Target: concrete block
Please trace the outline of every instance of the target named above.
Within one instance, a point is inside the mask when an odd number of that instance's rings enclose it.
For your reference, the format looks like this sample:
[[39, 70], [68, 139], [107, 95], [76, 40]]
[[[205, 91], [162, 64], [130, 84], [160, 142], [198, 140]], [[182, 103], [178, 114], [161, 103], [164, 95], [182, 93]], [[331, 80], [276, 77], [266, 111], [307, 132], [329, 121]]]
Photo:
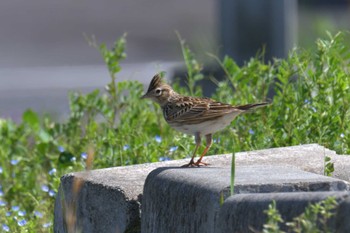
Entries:
[[[64, 217], [68, 205], [76, 211], [75, 218], [79, 228], [86, 232], [117, 232], [137, 231], [140, 226], [140, 203], [145, 181], [148, 174], [153, 170], [160, 167], [166, 167], [176, 169], [181, 165], [188, 163], [190, 159], [186, 158], [182, 160], [162, 162], [94, 170], [88, 173], [82, 172], [67, 174], [61, 178], [61, 184], [55, 204], [54, 231], [58, 233], [67, 232], [65, 228], [66, 224]], [[323, 174], [324, 160], [325, 155], [330, 156], [335, 163], [335, 177], [350, 181], [350, 156], [337, 155], [332, 151], [315, 144], [278, 148], [256, 151], [236, 153], [237, 173], [243, 172], [240, 179], [237, 178], [236, 187], [237, 193], [258, 192], [264, 192], [264, 190], [271, 190], [270, 183], [263, 183], [264, 179], [260, 179], [260, 175], [256, 177], [256, 184], [250, 183], [250, 189], [242, 185], [247, 174], [243, 175], [244, 171], [238, 168], [248, 165], [280, 166], [280, 172], [288, 172], [291, 165], [302, 170], [319, 174]], [[208, 168], [188, 169], [188, 172], [195, 174], [200, 173], [200, 180], [207, 179], [207, 170], [223, 168], [230, 169], [233, 154], [206, 156], [204, 161], [210, 163]], [[294, 182], [295, 186], [285, 186], [281, 183], [274, 185], [275, 191], [294, 190], [335, 190], [340, 183], [314, 183], [310, 182], [305, 186]], [[227, 176], [230, 172], [225, 171], [225, 177], [220, 173], [210, 175], [217, 178], [216, 183], [221, 184], [227, 188], [229, 181]], [[82, 186], [78, 193], [74, 191], [73, 184], [76, 179], [81, 180]], [[287, 182], [292, 178], [285, 176]], [[254, 174], [254, 171], [244, 172]], [[274, 175], [278, 177], [277, 171]]]
[[[217, 229], [218, 215], [221, 205], [226, 198], [229, 197], [230, 177], [230, 168], [207, 167], [205, 168], [192, 169], [173, 167], [159, 168], [151, 172], [147, 178], [145, 183], [142, 202], [142, 213], [141, 232], [146, 233], [150, 232], [154, 233], [161, 232], [213, 232]], [[348, 183], [341, 180], [336, 179], [302, 171], [293, 167], [287, 166], [240, 166], [236, 168], [235, 193], [281, 192], [312, 191], [341, 191], [350, 189]]]
[[307, 145], [293, 146], [289, 147], [285, 147], [266, 149], [254, 151], [240, 152], [236, 153], [236, 160], [238, 165], [251, 165], [255, 164], [264, 165], [283, 165], [294, 166], [302, 170], [319, 174], [324, 174], [324, 160], [325, 156], [329, 156], [335, 154], [335, 152], [327, 149], [324, 147], [317, 144], [309, 144]]
[[306, 144], [308, 145], [303, 145], [287, 147], [274, 148], [261, 150], [236, 153], [236, 162], [237, 166], [258, 164], [261, 165], [289, 165], [294, 166], [302, 170], [322, 175], [324, 174], [324, 160], [326, 156], [330, 157], [332, 162], [334, 162], [335, 171], [332, 175], [332, 177], [348, 181], [350, 181], [350, 156], [342, 155], [337, 155], [335, 152], [317, 144]]
[[[261, 232], [263, 227], [267, 220], [267, 215], [263, 212], [268, 209], [268, 205], [272, 203], [272, 200], [275, 200], [277, 209], [285, 221], [291, 221], [296, 217], [304, 212], [305, 208], [311, 203], [315, 203], [323, 200], [331, 196], [335, 197], [340, 202], [342, 202], [344, 198], [350, 198], [350, 192], [299, 192], [297, 193], [274, 193], [252, 194], [239, 194], [229, 197], [224, 203], [219, 212], [218, 222], [216, 226], [215, 232], [220, 233], [224, 233], [228, 232], [232, 233], [251, 232]], [[336, 231], [339, 232], [349, 232], [350, 227], [342, 225], [346, 222], [350, 222], [343, 219], [338, 222], [343, 227], [348, 227], [346, 231]], [[337, 225], [335, 223], [335, 219], [332, 219], [328, 224], [330, 228], [334, 230]], [[344, 211], [341, 212], [345, 218]], [[287, 230], [283, 227], [282, 225], [282, 230]]]
[[337, 210], [336, 217], [335, 228], [335, 232], [340, 233], [346, 233], [350, 232], [350, 197], [349, 195], [346, 199], [341, 202]]
[[128, 231], [131, 232], [139, 232], [140, 212], [139, 214], [140, 204], [137, 196], [133, 197], [130, 192], [126, 193], [124, 189], [119, 186], [112, 186], [113, 182], [109, 185], [94, 181], [86, 177], [80, 177], [76, 174], [69, 174], [61, 178], [61, 183], [55, 205], [54, 232], [58, 233], [77, 232], [112, 232], [116, 233]]
[[[182, 160], [152, 163], [121, 167], [94, 170], [87, 172], [79, 172], [68, 174], [62, 177], [60, 187], [56, 198], [54, 214], [54, 233], [67, 233], [69, 222], [73, 220], [75, 228], [85, 233], [94, 232], [114, 233], [125, 232], [139, 232], [140, 228], [140, 213], [141, 209], [140, 205], [144, 183], [147, 176], [151, 171], [159, 167], [165, 167], [169, 166], [178, 167], [190, 161], [187, 159]], [[228, 158], [218, 158], [218, 165], [222, 165]], [[214, 157], [208, 160], [214, 162], [218, 156]]]

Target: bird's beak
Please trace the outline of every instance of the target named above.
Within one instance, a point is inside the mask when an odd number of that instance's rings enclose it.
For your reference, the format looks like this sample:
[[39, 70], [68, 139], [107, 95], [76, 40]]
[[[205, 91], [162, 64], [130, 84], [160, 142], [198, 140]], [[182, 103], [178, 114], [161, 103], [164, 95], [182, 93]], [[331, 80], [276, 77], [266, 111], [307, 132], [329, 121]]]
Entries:
[[147, 92], [145, 95], [144, 93], [144, 95], [139, 98], [142, 99], [148, 98]]

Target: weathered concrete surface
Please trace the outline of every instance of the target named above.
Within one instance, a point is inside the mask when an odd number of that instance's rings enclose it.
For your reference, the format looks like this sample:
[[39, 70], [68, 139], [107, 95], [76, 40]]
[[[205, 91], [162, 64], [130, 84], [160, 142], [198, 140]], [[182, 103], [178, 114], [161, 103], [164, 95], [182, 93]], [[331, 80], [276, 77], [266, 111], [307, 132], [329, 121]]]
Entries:
[[[140, 198], [142, 194], [144, 183], [147, 176], [151, 171], [159, 167], [168, 167], [166, 166], [179, 167], [187, 162], [188, 164], [189, 159], [161, 162], [95, 170], [88, 172], [80, 172], [68, 174], [62, 177], [59, 191], [55, 203], [54, 232], [58, 233], [67, 232], [65, 228], [66, 222], [64, 218], [67, 209], [76, 209], [77, 221], [80, 228], [85, 232], [118, 232], [131, 231], [140, 227]], [[209, 162], [222, 166], [229, 163], [228, 161], [229, 157], [219, 158], [219, 156], [213, 156], [208, 159]], [[74, 185], [75, 180], [81, 180], [83, 185], [80, 191], [73, 193]]]
[[[114, 182], [108, 176], [104, 182], [100, 182], [99, 177], [93, 178], [95, 174], [91, 173], [82, 178], [81, 174], [76, 175], [70, 174], [62, 177], [60, 188], [55, 205], [54, 232], [60, 233], [67, 232], [72, 232], [67, 229], [74, 229], [78, 232], [124, 232], [128, 229], [130, 230], [135, 229], [136, 231], [139, 226], [139, 204], [137, 196], [133, 197], [133, 193], [130, 189], [126, 194], [126, 190], [122, 188], [122, 181], [121, 186], [112, 184], [123, 179], [117, 176]], [[107, 184], [110, 180], [111, 184]]]
[[[350, 192], [299, 192], [297, 193], [274, 193], [252, 194], [239, 194], [229, 197], [224, 203], [219, 212], [218, 222], [216, 226], [215, 232], [220, 233], [224, 233], [228, 232], [232, 233], [251, 232], [261, 232], [263, 225], [267, 220], [267, 215], [263, 212], [268, 209], [268, 206], [274, 199], [276, 203], [276, 207], [284, 220], [289, 221], [301, 214], [309, 204], [321, 201], [331, 196], [336, 198], [339, 202], [343, 203], [344, 199], [350, 197]], [[349, 218], [350, 215], [346, 215], [345, 210], [339, 210], [337, 215], [344, 217], [340, 222], [334, 218], [327, 224], [330, 229], [339, 229], [335, 232], [349, 232], [350, 228], [349, 226], [344, 226], [344, 223], [348, 223], [350, 221], [344, 219], [345, 217]], [[282, 230], [287, 230], [283, 227], [282, 225]], [[343, 230], [339, 230], [341, 226]]]
[[[142, 194], [144, 183], [147, 176], [151, 171], [159, 167], [168, 167], [166, 166], [179, 167], [187, 162], [188, 164], [189, 159], [154, 163], [94, 170], [87, 172], [80, 172], [68, 174], [62, 177], [59, 191], [55, 203], [54, 226], [54, 232], [59, 233], [67, 232], [66, 227], [67, 224], [64, 218], [68, 211], [76, 209], [76, 222], [79, 228], [84, 232], [138, 232], [140, 225], [140, 198]], [[78, 192], [73, 191], [78, 185], [76, 180], [80, 180], [82, 185]], [[217, 164], [223, 167], [225, 160], [220, 158]], [[216, 155], [207, 160], [214, 164]]]
[[336, 232], [341, 233], [346, 233], [350, 232], [350, 193], [349, 195], [346, 199], [341, 202], [338, 208], [338, 210], [336, 214], [336, 219], [335, 226]]
[[[142, 211], [141, 232], [145, 233], [178, 232], [214, 232], [217, 227], [220, 204], [224, 200], [229, 196], [230, 178], [230, 168], [221, 168], [213, 167], [196, 169], [178, 168], [159, 168], [151, 172], [147, 178], [145, 183], [142, 202]], [[349, 184], [341, 180], [336, 179], [302, 171], [298, 169], [288, 166], [240, 166], [236, 168], [235, 193], [281, 192], [318, 191], [343, 191], [349, 189]]]
[[[76, 209], [78, 220], [86, 225], [91, 229], [98, 229], [98, 226], [103, 227], [109, 226], [112, 229], [119, 229], [121, 233], [127, 230], [137, 229], [140, 223], [140, 200], [147, 175], [153, 170], [160, 167], [178, 167], [189, 162], [189, 158], [181, 160], [161, 162], [155, 163], [94, 170], [88, 173], [81, 173], [81, 172], [69, 174], [61, 178], [61, 187], [56, 199], [55, 208], [54, 228], [55, 232], [64, 232], [63, 209], [66, 203], [71, 203], [73, 199], [76, 199], [72, 206]], [[270, 149], [257, 151], [236, 153], [236, 165], [239, 173], [239, 167], [246, 165], [275, 165], [286, 168], [292, 165], [302, 170], [308, 171], [319, 174], [323, 174], [324, 160], [325, 155], [330, 156], [335, 163], [335, 169], [334, 176], [346, 180], [350, 181], [350, 156], [346, 156], [336, 155], [336, 153], [316, 144]], [[232, 154], [225, 155], [208, 156], [203, 160], [211, 164], [208, 168], [189, 169], [193, 174], [200, 173], [202, 169], [221, 168], [229, 168], [231, 165]], [[73, 198], [75, 194], [72, 193], [74, 178], [80, 178], [84, 184], [81, 191], [77, 197]], [[237, 193], [239, 189], [239, 180], [237, 180]], [[206, 175], [202, 175], [200, 179], [206, 179]], [[109, 232], [104, 228], [103, 232]], [[87, 230], [82, 232], [93, 232]]]
[[350, 181], [350, 156], [344, 155], [337, 155], [335, 152], [317, 144], [309, 144], [305, 145], [286, 147], [276, 148], [260, 150], [256, 151], [242, 152], [236, 153], [236, 162], [237, 166], [244, 165], [260, 164], [261, 165], [265, 164], [268, 165], [289, 165], [294, 166], [302, 170], [314, 173], [324, 175], [324, 160], [325, 156], [329, 156], [331, 158], [331, 162], [334, 162], [335, 171], [331, 176], [337, 178], [344, 180]]

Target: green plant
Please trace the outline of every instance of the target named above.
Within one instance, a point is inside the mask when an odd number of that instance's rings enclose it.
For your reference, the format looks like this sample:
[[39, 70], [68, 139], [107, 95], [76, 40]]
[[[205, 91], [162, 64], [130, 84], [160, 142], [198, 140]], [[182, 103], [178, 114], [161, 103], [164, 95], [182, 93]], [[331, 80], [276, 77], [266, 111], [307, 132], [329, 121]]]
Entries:
[[331, 162], [331, 158], [329, 156], [325, 156], [325, 160], [324, 164], [325, 168], [324, 171], [324, 175], [329, 176], [331, 176], [333, 174], [334, 170], [334, 164], [335, 163]]
[[[193, 53], [185, 42], [185, 40], [181, 38], [180, 34], [177, 31], [177, 36], [180, 42], [182, 52], [184, 60], [187, 70], [187, 79], [186, 81], [189, 93], [187, 91], [187, 95], [188, 94], [192, 96], [195, 95], [199, 95], [199, 97], [202, 93], [202, 89], [197, 85], [199, 81], [203, 80], [204, 76], [201, 72], [203, 68], [203, 66], [195, 57], [194, 53]], [[186, 91], [181, 92], [186, 93]]]
[[[133, 164], [178, 158], [180, 153], [184, 149], [175, 147], [174, 141], [182, 141], [182, 144], [189, 144], [178, 135], [174, 137], [156, 113], [152, 111], [154, 107], [146, 102], [138, 100], [143, 91], [143, 86], [138, 82], [117, 82], [117, 74], [120, 70], [119, 62], [125, 58], [125, 35], [117, 41], [112, 49], [108, 50], [105, 44], [98, 45], [90, 41], [100, 52], [109, 70], [111, 81], [107, 84], [105, 92], [97, 90], [87, 94], [73, 93], [69, 94], [70, 115], [64, 123], [54, 122], [48, 117], [42, 119], [34, 112], [30, 110], [24, 112], [21, 123], [17, 124], [10, 120], [0, 119], [0, 207], [1, 211], [0, 222], [0, 231], [15, 231], [50, 232], [52, 225], [54, 199], [58, 189], [60, 177], [64, 174], [85, 169], [87, 167], [88, 149], [92, 147], [95, 152], [94, 168], [98, 168]], [[163, 155], [157, 152], [164, 151]]]
[[268, 218], [266, 222], [267, 223], [263, 225], [263, 233], [281, 233], [284, 232], [280, 230], [280, 224], [283, 223], [283, 220], [281, 216], [276, 207], [276, 202], [274, 201], [272, 201], [267, 210], [265, 210], [266, 215], [267, 213]]
[[235, 178], [236, 165], [235, 160], [235, 153], [232, 153], [231, 171], [230, 182], [230, 194], [233, 195], [234, 195], [234, 192]]
[[[110, 50], [105, 44], [98, 45], [93, 39], [89, 41], [91, 45], [98, 49], [107, 66], [111, 78], [105, 90], [96, 90], [88, 94], [74, 93], [69, 94], [70, 114], [65, 122], [56, 122], [48, 117], [39, 117], [37, 113], [30, 110], [24, 111], [21, 123], [16, 123], [8, 119], [0, 119], [0, 231], [33, 232], [52, 232], [53, 207], [61, 176], [69, 172], [85, 170], [88, 166], [87, 160], [89, 147], [94, 149], [94, 168], [117, 166], [182, 158], [190, 155], [193, 150], [194, 144], [191, 136], [181, 134], [169, 128], [163, 119], [160, 109], [150, 102], [138, 100], [144, 91], [141, 83], [132, 81], [118, 82], [118, 73], [121, 68], [120, 62], [125, 58], [126, 37], [122, 36]], [[349, 49], [343, 42], [345, 35], [340, 33], [325, 40], [318, 40], [316, 55], [297, 49], [291, 52], [287, 59], [277, 59], [270, 63], [264, 63], [261, 57], [253, 58], [240, 68], [230, 57], [225, 57], [222, 61], [216, 58], [226, 73], [226, 80], [217, 81], [217, 90], [212, 97], [218, 100], [234, 104], [263, 101], [270, 92], [274, 92], [272, 105], [255, 113], [240, 116], [226, 129], [216, 135], [210, 153], [215, 154], [280, 146], [287, 146], [305, 143], [318, 143], [343, 154], [350, 153], [349, 105], [350, 96], [349, 87]], [[180, 40], [185, 61], [188, 71], [187, 79], [188, 88], [182, 88], [176, 82], [174, 88], [181, 93], [201, 96], [202, 92], [197, 83], [205, 77], [201, 74], [202, 65], [181, 38]]]
[[274, 201], [270, 204], [268, 208], [265, 212], [268, 217], [267, 223], [263, 227], [263, 233], [281, 233], [285, 232], [280, 229], [280, 226], [283, 225], [288, 229], [287, 232], [304, 233], [321, 233], [332, 232], [332, 230], [329, 226], [329, 222], [334, 213], [337, 206], [337, 203], [334, 197], [330, 197], [318, 203], [311, 204], [306, 207], [304, 212], [300, 215], [294, 218], [292, 222], [285, 222], [276, 208], [276, 202]]
[[254, 149], [311, 143], [317, 143], [334, 150], [338, 153], [350, 154], [350, 142], [349, 137], [350, 129], [347, 123], [350, 118], [350, 93], [349, 89], [350, 83], [349, 67], [350, 51], [343, 43], [344, 37], [348, 34], [339, 33], [334, 36], [330, 35], [328, 40], [318, 40], [316, 54], [311, 54], [307, 51], [296, 49], [291, 51], [287, 59], [276, 59], [271, 63], [265, 64], [258, 58], [254, 58], [247, 62], [243, 67], [239, 67], [231, 58], [226, 57], [221, 61], [217, 60], [226, 73], [226, 79], [218, 83], [218, 87], [214, 98], [224, 102], [235, 104], [242, 104], [264, 100], [268, 95], [272, 96], [272, 105], [259, 111], [255, 114], [248, 114], [243, 117], [239, 117], [232, 123], [232, 127], [227, 129], [219, 135], [230, 135], [221, 138], [220, 146], [236, 151], [242, 151]]

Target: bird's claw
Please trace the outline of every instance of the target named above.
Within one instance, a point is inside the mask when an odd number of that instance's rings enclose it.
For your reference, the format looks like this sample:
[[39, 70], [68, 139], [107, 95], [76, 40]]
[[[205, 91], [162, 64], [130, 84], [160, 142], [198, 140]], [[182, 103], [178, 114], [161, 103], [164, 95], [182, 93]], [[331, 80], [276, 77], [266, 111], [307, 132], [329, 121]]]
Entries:
[[190, 163], [180, 166], [184, 168], [189, 167], [195, 167], [196, 166], [194, 162], [194, 161], [191, 160]]
[[184, 168], [187, 167], [196, 167], [207, 166], [210, 164], [202, 162], [198, 160], [199, 161], [195, 162], [192, 160], [187, 164], [180, 166]]
[[202, 162], [198, 160], [196, 163], [193, 164], [198, 167], [203, 166], [207, 166], [210, 164], [208, 163]]

